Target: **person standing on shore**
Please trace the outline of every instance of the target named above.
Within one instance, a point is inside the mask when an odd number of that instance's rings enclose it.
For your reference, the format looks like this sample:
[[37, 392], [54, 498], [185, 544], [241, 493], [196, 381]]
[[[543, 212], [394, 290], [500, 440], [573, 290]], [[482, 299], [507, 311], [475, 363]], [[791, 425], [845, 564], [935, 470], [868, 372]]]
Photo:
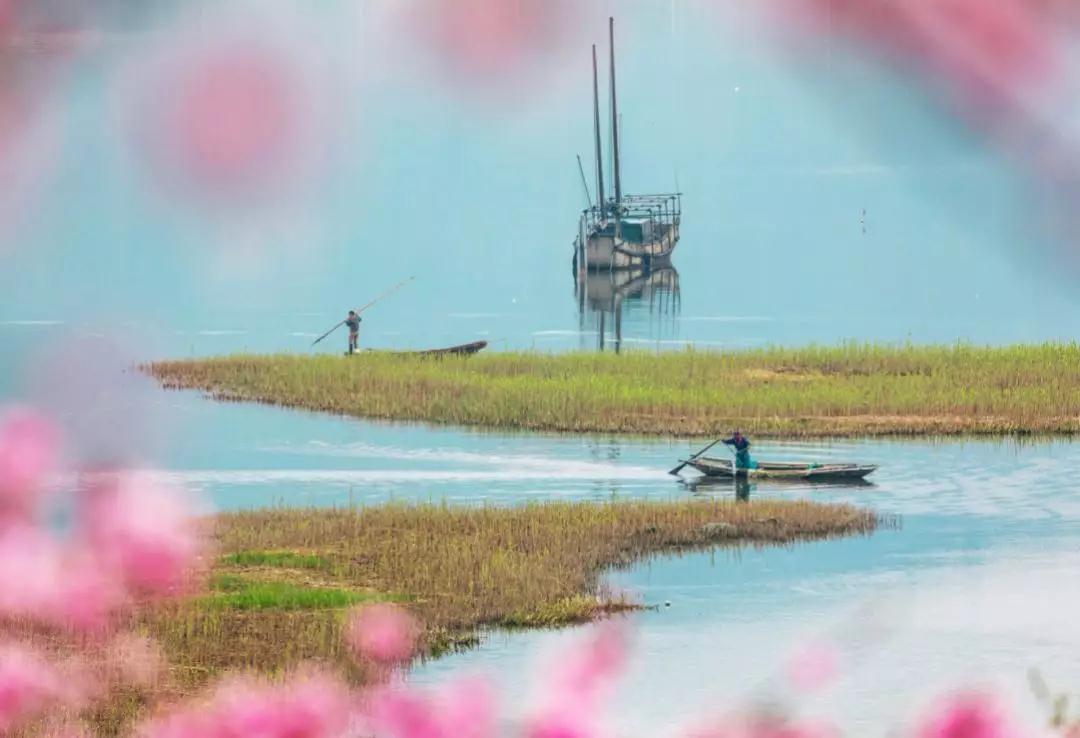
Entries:
[[357, 350], [358, 344], [359, 327], [362, 320], [354, 310], [350, 310], [344, 324], [348, 327], [349, 333], [348, 354], [352, 354]]
[[741, 434], [740, 430], [736, 430], [731, 438], [723, 440], [723, 443], [733, 447], [735, 451], [735, 465], [736, 469], [750, 469], [752, 461], [748, 450], [751, 444], [747, 438]]

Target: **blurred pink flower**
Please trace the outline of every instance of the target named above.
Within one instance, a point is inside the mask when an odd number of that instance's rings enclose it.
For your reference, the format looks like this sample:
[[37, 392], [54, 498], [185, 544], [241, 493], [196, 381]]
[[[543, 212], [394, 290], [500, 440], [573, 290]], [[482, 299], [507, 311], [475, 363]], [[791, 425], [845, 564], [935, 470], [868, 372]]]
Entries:
[[399, 738], [495, 738], [497, 733], [494, 695], [488, 681], [476, 678], [468, 678], [454, 681], [429, 694], [399, 686], [379, 688], [368, 693], [367, 717], [370, 728], [378, 734]]
[[106, 625], [109, 613], [124, 601], [124, 593], [90, 553], [80, 547], [59, 540], [38, 528], [23, 525], [9, 528], [0, 535], [0, 613], [8, 616], [29, 618], [59, 626], [88, 631], [100, 630]]
[[499, 92], [507, 92], [555, 63], [571, 32], [583, 21], [580, 7], [565, 0], [457, 0], [453, 2], [438, 0], [424, 0], [407, 6], [411, 28], [432, 56], [438, 74], [450, 77], [450, 88], [457, 92], [468, 88]]
[[797, 651], [788, 663], [788, 677], [795, 688], [805, 691], [810, 691], [824, 687], [836, 679], [839, 673], [839, 654], [833, 646], [823, 643], [811, 643], [805, 645]]
[[25, 517], [31, 512], [35, 498], [43, 484], [45, 475], [52, 470], [55, 461], [60, 434], [55, 425], [43, 416], [28, 408], [16, 407], [6, 411], [0, 419], [0, 516], [16, 515]]
[[6, 733], [23, 720], [47, 708], [50, 704], [63, 699], [67, 691], [64, 679], [59, 672], [38, 654], [21, 645], [9, 643], [0, 645], [0, 733]]
[[364, 658], [383, 665], [391, 665], [406, 662], [414, 653], [420, 630], [418, 623], [404, 608], [390, 604], [377, 604], [357, 608], [350, 614], [345, 635], [347, 643], [357, 657]]
[[175, 594], [188, 581], [201, 553], [201, 541], [195, 526], [192, 505], [181, 491], [158, 483], [147, 474], [133, 471], [118, 471], [97, 475], [89, 483], [85, 495], [84, 522], [89, 543], [105, 565], [112, 567], [123, 582], [136, 591], [153, 595]]
[[830, 723], [810, 721], [794, 721], [786, 719], [782, 716], [763, 713], [752, 713], [744, 715], [735, 715], [715, 719], [685, 733], [685, 738], [836, 738], [839, 734], [838, 730]]
[[999, 700], [991, 695], [974, 692], [961, 692], [947, 697], [937, 705], [919, 727], [917, 732], [918, 738], [1018, 738], [1019, 732], [1014, 725], [1010, 716]]
[[586, 738], [597, 734], [599, 727], [599, 711], [615, 679], [625, 668], [628, 652], [628, 641], [626, 627], [622, 622], [613, 620], [592, 627], [585, 638], [564, 651], [557, 659], [545, 678], [541, 709], [530, 718], [525, 727], [529, 738]]
[[142, 727], [138, 734], [144, 738], [327, 738], [345, 735], [349, 727], [352, 708], [348, 690], [339, 681], [320, 674], [298, 675], [280, 685], [264, 685], [241, 680], [226, 683], [217, 689], [208, 702], [195, 704]]
[[245, 32], [217, 31], [208, 39], [204, 29], [197, 35], [174, 34], [162, 59], [139, 70], [145, 76], [135, 94], [136, 120], [145, 163], [170, 194], [178, 193], [202, 204], [248, 205], [258, 203], [303, 179], [314, 153], [310, 139], [313, 116], [320, 116], [300, 59], [288, 45]]

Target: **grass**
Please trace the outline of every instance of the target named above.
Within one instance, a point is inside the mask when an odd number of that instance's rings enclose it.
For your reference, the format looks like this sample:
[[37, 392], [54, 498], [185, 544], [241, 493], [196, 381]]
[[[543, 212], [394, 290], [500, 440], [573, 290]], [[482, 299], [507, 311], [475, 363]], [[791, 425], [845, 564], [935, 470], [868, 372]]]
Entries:
[[204, 593], [188, 602], [161, 606], [142, 613], [143, 622], [162, 642], [181, 684], [192, 687], [228, 669], [249, 668], [275, 674], [312, 658], [348, 668], [340, 637], [344, 611], [352, 604], [391, 600], [411, 609], [425, 625], [424, 650], [429, 656], [474, 643], [485, 628], [550, 627], [589, 620], [608, 612], [638, 606], [604, 587], [602, 572], [656, 555], [713, 546], [783, 544], [872, 531], [880, 521], [873, 513], [850, 507], [790, 501], [737, 503], [722, 501], [681, 500], [669, 502], [545, 503], [512, 508], [393, 504], [359, 509], [277, 509], [221, 514], [214, 519], [218, 556]]
[[304, 586], [282, 581], [259, 581], [233, 575], [218, 575], [211, 580], [211, 588], [215, 593], [204, 598], [200, 603], [205, 607], [213, 609], [250, 610], [276, 609], [281, 610], [311, 610], [347, 607], [357, 603], [382, 599], [378, 595], [337, 588]]
[[361, 417], [473, 425], [499, 429], [670, 434], [714, 436], [736, 427], [759, 436], [817, 436], [984, 433], [1075, 433], [1080, 431], [1080, 343], [1049, 343], [1003, 347], [848, 344], [834, 347], [772, 348], [724, 353], [693, 351], [663, 353], [569, 354], [507, 353], [436, 359], [374, 352], [353, 356], [241, 355], [210, 359], [158, 362], [142, 367], [166, 387], [200, 389], [220, 399], [262, 402]]
[[[721, 547], [786, 545], [844, 535], [868, 534], [885, 521], [866, 509], [801, 501], [758, 501], [744, 503], [682, 499], [677, 501], [554, 502], [515, 507], [460, 508], [443, 505], [394, 504], [358, 509], [277, 509], [221, 514], [212, 521], [217, 552], [203, 590], [185, 601], [140, 605], [131, 615], [130, 627], [154, 637], [166, 653], [166, 678], [152, 688], [134, 688], [113, 683], [103, 670], [102, 687], [108, 698], [80, 715], [98, 736], [119, 736], [158, 707], [194, 693], [228, 671], [244, 670], [277, 677], [303, 662], [318, 662], [362, 683], [367, 676], [345, 653], [341, 632], [349, 605], [392, 599], [413, 612], [423, 624], [422, 657], [476, 644], [484, 629], [551, 627], [580, 622], [642, 605], [604, 587], [603, 572], [657, 556]], [[60, 654], [103, 648], [105, 644], [61, 642], [27, 624], [25, 637]], [[42, 723], [15, 735], [42, 735]], [[87, 657], [108, 663], [104, 653]]]

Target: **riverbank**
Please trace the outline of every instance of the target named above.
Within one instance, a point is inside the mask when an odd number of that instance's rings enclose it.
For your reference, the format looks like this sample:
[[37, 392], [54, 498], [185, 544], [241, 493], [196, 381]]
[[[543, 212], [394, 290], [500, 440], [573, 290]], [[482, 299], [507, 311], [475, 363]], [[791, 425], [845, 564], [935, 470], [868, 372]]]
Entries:
[[[395, 505], [350, 509], [278, 509], [224, 513], [211, 520], [216, 550], [202, 586], [183, 601], [140, 606], [132, 615], [132, 627], [160, 644], [166, 665], [158, 682], [108, 691], [107, 698], [81, 717], [97, 736], [117, 736], [164, 703], [190, 696], [228, 672], [243, 671], [278, 677], [303, 662], [313, 662], [363, 684], [366, 675], [348, 656], [341, 632], [351, 606], [391, 600], [410, 610], [422, 624], [421, 659], [476, 644], [485, 629], [555, 627], [649, 605], [603, 587], [603, 572], [664, 554], [723, 547], [787, 545], [841, 536], [864, 535], [893, 522], [861, 508], [804, 501], [730, 501], [682, 499], [675, 501], [550, 502], [516, 507], [452, 507], [444, 505]], [[30, 631], [31, 638], [48, 647], [48, 636]]]
[[253, 666], [275, 672], [306, 658], [341, 660], [340, 616], [350, 605], [393, 600], [412, 610], [425, 625], [425, 654], [432, 655], [475, 642], [479, 629], [555, 626], [586, 621], [608, 612], [641, 606], [602, 586], [602, 572], [656, 555], [709, 546], [785, 544], [874, 531], [880, 521], [873, 512], [847, 506], [795, 501], [740, 503], [683, 499], [671, 502], [549, 503], [512, 507], [465, 508], [440, 505], [388, 505], [355, 509], [277, 509], [221, 514], [215, 522], [218, 556], [203, 595], [153, 614], [151, 622], [176, 667], [213, 674], [229, 668]]
[[113, 693], [104, 707], [85, 717], [98, 735], [115, 735], [162, 702], [191, 694], [225, 673], [240, 670], [278, 676], [303, 661], [319, 663], [362, 683], [366, 677], [347, 656], [340, 632], [350, 606], [391, 600], [410, 610], [423, 625], [421, 658], [476, 644], [484, 628], [556, 627], [648, 605], [604, 588], [603, 572], [660, 555], [719, 547], [783, 545], [850, 535], [866, 535], [890, 521], [858, 507], [797, 501], [734, 502], [684, 499], [670, 502], [545, 503], [511, 507], [465, 507], [395, 504], [353, 509], [276, 509], [220, 514], [212, 520], [216, 551], [203, 587], [184, 601], [149, 606], [133, 614], [137, 629], [157, 640], [168, 663], [164, 678], [150, 688]]
[[847, 345], [838, 347], [778, 348], [729, 352], [516, 354], [508, 353], [438, 359], [368, 352], [354, 356], [240, 355], [209, 359], [157, 362], [142, 367], [167, 388], [199, 389], [220, 400], [252, 401], [365, 418], [421, 421], [521, 430], [715, 436], [737, 427], [756, 436], [800, 437], [935, 434], [1072, 433], [1080, 432], [1080, 343], [1000, 347]]

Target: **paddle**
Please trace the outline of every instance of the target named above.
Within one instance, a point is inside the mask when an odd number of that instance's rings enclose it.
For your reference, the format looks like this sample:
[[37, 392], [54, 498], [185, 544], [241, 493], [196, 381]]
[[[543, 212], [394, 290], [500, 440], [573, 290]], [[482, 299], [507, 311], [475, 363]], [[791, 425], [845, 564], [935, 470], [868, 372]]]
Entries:
[[[354, 312], [358, 315], [395, 291], [414, 279], [416, 276], [411, 276], [384, 292], [374, 299]], [[347, 321], [342, 320], [325, 333], [316, 339], [311, 345], [313, 346], [317, 344], [327, 337]]]
[[672, 475], [676, 475], [690, 462], [702, 455], [714, 446], [721, 441], [721, 439], [717, 439], [685, 461], [684, 461], [674, 468], [667, 472]]

